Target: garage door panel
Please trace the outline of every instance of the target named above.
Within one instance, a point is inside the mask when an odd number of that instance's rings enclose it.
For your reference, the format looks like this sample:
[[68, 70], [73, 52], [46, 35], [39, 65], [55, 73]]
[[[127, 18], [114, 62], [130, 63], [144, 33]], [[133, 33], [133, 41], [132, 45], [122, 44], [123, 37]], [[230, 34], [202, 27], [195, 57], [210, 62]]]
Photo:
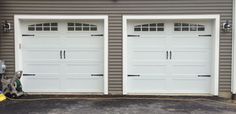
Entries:
[[87, 48], [85, 49], [78, 49], [80, 50], [76, 49], [78, 50], [73, 49], [69, 50], [66, 50], [66, 56], [67, 60], [71, 60], [69, 61], [73, 60], [76, 61], [83, 60], [98, 61], [104, 60], [103, 59], [103, 53], [102, 49]]
[[165, 48], [166, 46], [166, 39], [165, 37], [163, 38], [128, 38], [128, 43], [129, 43], [128, 47], [141, 48]]
[[151, 72], [157, 74], [157, 75], [160, 74], [165, 74], [167, 69], [166, 65], [137, 65], [133, 66], [132, 70], [134, 71], [138, 71], [136, 72], [143, 74]]
[[[46, 78], [39, 78], [35, 79], [34, 77], [30, 78], [32, 77], [25, 77], [23, 81], [22, 79], [22, 85], [24, 89], [25, 92], [60, 92], [61, 88], [60, 87], [61, 82], [60, 84], [60, 78], [53, 77], [49, 78], [50, 77]], [[45, 89], [46, 88], [48, 89]]]
[[209, 79], [173, 79], [171, 82], [171, 84], [175, 85], [176, 86], [171, 86], [170, 89], [171, 90], [173, 90], [173, 92], [176, 91], [186, 93], [190, 92], [191, 93], [209, 93], [210, 89], [210, 84], [211, 84]]
[[[211, 22], [203, 20], [199, 21], [186, 20], [156, 20], [158, 24], [153, 23], [147, 20], [131, 21], [131, 19], [128, 23], [128, 36], [134, 36], [132, 37], [128, 37], [127, 46], [128, 57], [127, 64], [128, 68], [127, 69], [128, 78], [127, 79], [128, 88], [127, 92], [131, 94], [148, 93], [159, 93], [184, 94], [188, 93], [201, 94], [210, 93], [211, 83], [212, 78], [211, 75], [212, 42], [213, 36], [212, 38]], [[146, 23], [152, 23], [150, 24], [143, 24]], [[158, 21], [160, 21], [164, 24], [162, 24]], [[157, 29], [163, 27], [163, 29]], [[180, 22], [182, 23], [175, 23]], [[165, 26], [158, 26], [163, 25]]]
[[182, 48], [180, 47], [189, 48], [193, 48], [206, 49], [210, 49], [211, 47], [211, 43], [212, 39], [211, 41], [212, 38], [203, 38], [205, 37], [201, 38], [198, 37], [194, 38], [183, 38], [179, 37], [181, 38], [171, 38], [169, 41], [171, 47], [174, 48]]
[[101, 64], [96, 64], [92, 63], [94, 64], [67, 64], [66, 67], [66, 72], [71, 73], [91, 73], [95, 72], [95, 73], [104, 71], [101, 69], [103, 69], [103, 65]]
[[52, 50], [48, 49], [26, 49], [22, 52], [24, 61], [39, 61], [43, 62], [52, 61], [56, 61], [60, 59], [60, 55], [58, 54], [60, 54], [58, 50], [50, 49]]
[[[54, 20], [54, 22], [48, 22], [40, 20], [29, 20], [21, 22], [22, 34], [22, 46], [23, 68], [25, 76], [23, 76], [22, 80], [25, 87], [22, 87], [29, 92], [101, 92], [104, 90], [103, 86], [104, 80], [103, 76], [100, 75], [103, 74], [104, 62], [104, 26], [103, 28], [104, 23], [103, 20], [84, 20]], [[92, 76], [92, 74], [100, 74], [97, 76]]]
[[149, 48], [147, 49], [134, 50], [132, 53], [133, 58], [138, 61], [139, 60], [162, 60], [166, 59], [166, 54], [165, 56], [166, 51], [164, 50], [149, 50]]
[[135, 93], [152, 93], [158, 91], [156, 90], [161, 91], [167, 90], [166, 89], [166, 84], [168, 83], [164, 82], [167, 80], [163, 79], [148, 79], [142, 80], [144, 79], [140, 79], [134, 78], [136, 79], [128, 79], [128, 83], [129, 82], [127, 86], [128, 92]]
[[209, 61], [211, 53], [208, 51], [210, 50], [204, 49], [205, 50], [201, 49], [197, 50], [191, 49], [178, 49], [174, 48], [176, 49], [172, 50], [172, 60], [179, 61], [193, 61], [191, 60], [198, 61]]
[[90, 37], [92, 38], [67, 38], [63, 39], [63, 44], [65, 48], [73, 48], [71, 49], [76, 48], [76, 49], [80, 48], [96, 48], [94, 49], [99, 48], [103, 48], [103, 43], [104, 45], [103, 40], [103, 38], [96, 38]]
[[60, 46], [60, 42], [59, 40], [61, 39], [58, 39], [59, 37], [55, 38], [44, 38], [46, 39], [38, 38], [23, 38], [22, 44], [22, 48], [27, 49], [40, 49], [38, 48], [43, 49], [51, 49], [49, 48], [53, 49], [58, 48]]
[[199, 75], [203, 75], [207, 73], [201, 73], [197, 74], [191, 73], [181, 74], [175, 73], [177, 74], [172, 74], [172, 79], [175, 80], [204, 80], [210, 77], [199, 77]]
[[66, 78], [68, 79], [64, 80], [65, 81], [64, 85], [63, 85], [67, 92], [79, 92], [77, 91], [82, 92], [103, 92], [103, 78], [99, 78], [99, 79], [97, 78], [93, 80], [91, 80], [91, 78]]
[[203, 65], [196, 65], [192, 64], [194, 65], [173, 65], [171, 69], [173, 70], [171, 70], [173, 74], [198, 74], [205, 73], [209, 73], [209, 66]]
[[54, 64], [50, 64], [46, 63], [48, 64], [44, 63], [46, 64], [42, 63], [36, 63], [30, 62], [32, 63], [25, 63], [23, 67], [25, 68], [23, 69], [25, 73], [30, 72], [39, 73], [43, 72], [41, 73], [58, 73], [56, 72], [60, 71], [60, 64], [56, 63]]

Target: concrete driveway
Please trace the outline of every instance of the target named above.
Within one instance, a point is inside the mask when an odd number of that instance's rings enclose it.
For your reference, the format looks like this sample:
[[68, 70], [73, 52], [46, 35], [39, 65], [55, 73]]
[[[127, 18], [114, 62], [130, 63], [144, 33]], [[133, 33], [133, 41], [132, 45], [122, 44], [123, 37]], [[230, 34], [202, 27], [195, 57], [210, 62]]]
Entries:
[[[69, 96], [64, 97], [52, 96], [48, 97], [44, 96], [43, 97], [37, 96], [29, 97], [16, 100], [10, 100], [0, 103], [0, 114], [236, 114], [236, 104], [229, 100], [217, 98], [218, 97], [80, 97], [76, 96], [68, 97]], [[25, 98], [27, 100], [21, 100]]]

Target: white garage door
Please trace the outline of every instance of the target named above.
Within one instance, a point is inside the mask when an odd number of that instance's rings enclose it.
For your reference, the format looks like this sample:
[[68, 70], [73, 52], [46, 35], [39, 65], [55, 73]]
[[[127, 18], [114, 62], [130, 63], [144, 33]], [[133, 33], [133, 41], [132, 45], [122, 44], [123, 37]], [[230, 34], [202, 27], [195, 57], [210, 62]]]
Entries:
[[103, 34], [104, 29], [102, 20], [91, 20], [87, 21], [83, 20], [57, 20], [55, 21], [51, 20], [45, 21], [47, 20], [29, 21], [26, 20], [21, 22], [22, 38], [22, 48], [23, 70], [24, 72], [22, 80], [23, 86], [24, 91], [29, 92], [103, 92], [104, 83], [103, 78], [103, 67], [104, 63], [103, 58], [103, 43], [104, 39]]
[[206, 94], [210, 93], [211, 85], [211, 71], [212, 39], [212, 28], [211, 21], [203, 20], [197, 20], [193, 21], [185, 20], [155, 20], [151, 21], [139, 20], [134, 21], [128, 21], [128, 31], [127, 50], [128, 54], [127, 65], [127, 71], [128, 75], [127, 80], [127, 93], [146, 94], [160, 93], [173, 94]]

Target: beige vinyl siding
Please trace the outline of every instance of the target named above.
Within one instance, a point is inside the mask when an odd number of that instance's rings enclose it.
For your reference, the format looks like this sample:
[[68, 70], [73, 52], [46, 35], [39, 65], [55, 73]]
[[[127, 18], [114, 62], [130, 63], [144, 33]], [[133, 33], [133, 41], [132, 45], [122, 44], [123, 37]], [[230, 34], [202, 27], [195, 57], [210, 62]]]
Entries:
[[[13, 23], [13, 16], [16, 14], [39, 14], [43, 15], [47, 14], [54, 15], [94, 15], [92, 14], [101, 15], [109, 15], [109, 94], [122, 94], [122, 14], [139, 15], [150, 15], [183, 14], [221, 14], [221, 23], [225, 22], [226, 19], [232, 21], [232, 0], [0, 0], [0, 17], [1, 21], [5, 19]], [[231, 72], [231, 66], [232, 38], [231, 33], [227, 33], [221, 32], [220, 45], [220, 87], [220, 92], [230, 92]], [[8, 69], [7, 71], [10, 77], [14, 71], [14, 32], [8, 33], [0, 34], [0, 59], [6, 60], [7, 65]]]

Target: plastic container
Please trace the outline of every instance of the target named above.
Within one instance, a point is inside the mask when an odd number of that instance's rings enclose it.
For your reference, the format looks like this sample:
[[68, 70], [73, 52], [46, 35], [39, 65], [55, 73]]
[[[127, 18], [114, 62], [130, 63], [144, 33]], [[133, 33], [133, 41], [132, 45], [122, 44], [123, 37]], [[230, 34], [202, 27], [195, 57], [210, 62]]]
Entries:
[[5, 99], [6, 101], [6, 98], [4, 94], [3, 95], [2, 91], [0, 91], [0, 102], [4, 101]]

